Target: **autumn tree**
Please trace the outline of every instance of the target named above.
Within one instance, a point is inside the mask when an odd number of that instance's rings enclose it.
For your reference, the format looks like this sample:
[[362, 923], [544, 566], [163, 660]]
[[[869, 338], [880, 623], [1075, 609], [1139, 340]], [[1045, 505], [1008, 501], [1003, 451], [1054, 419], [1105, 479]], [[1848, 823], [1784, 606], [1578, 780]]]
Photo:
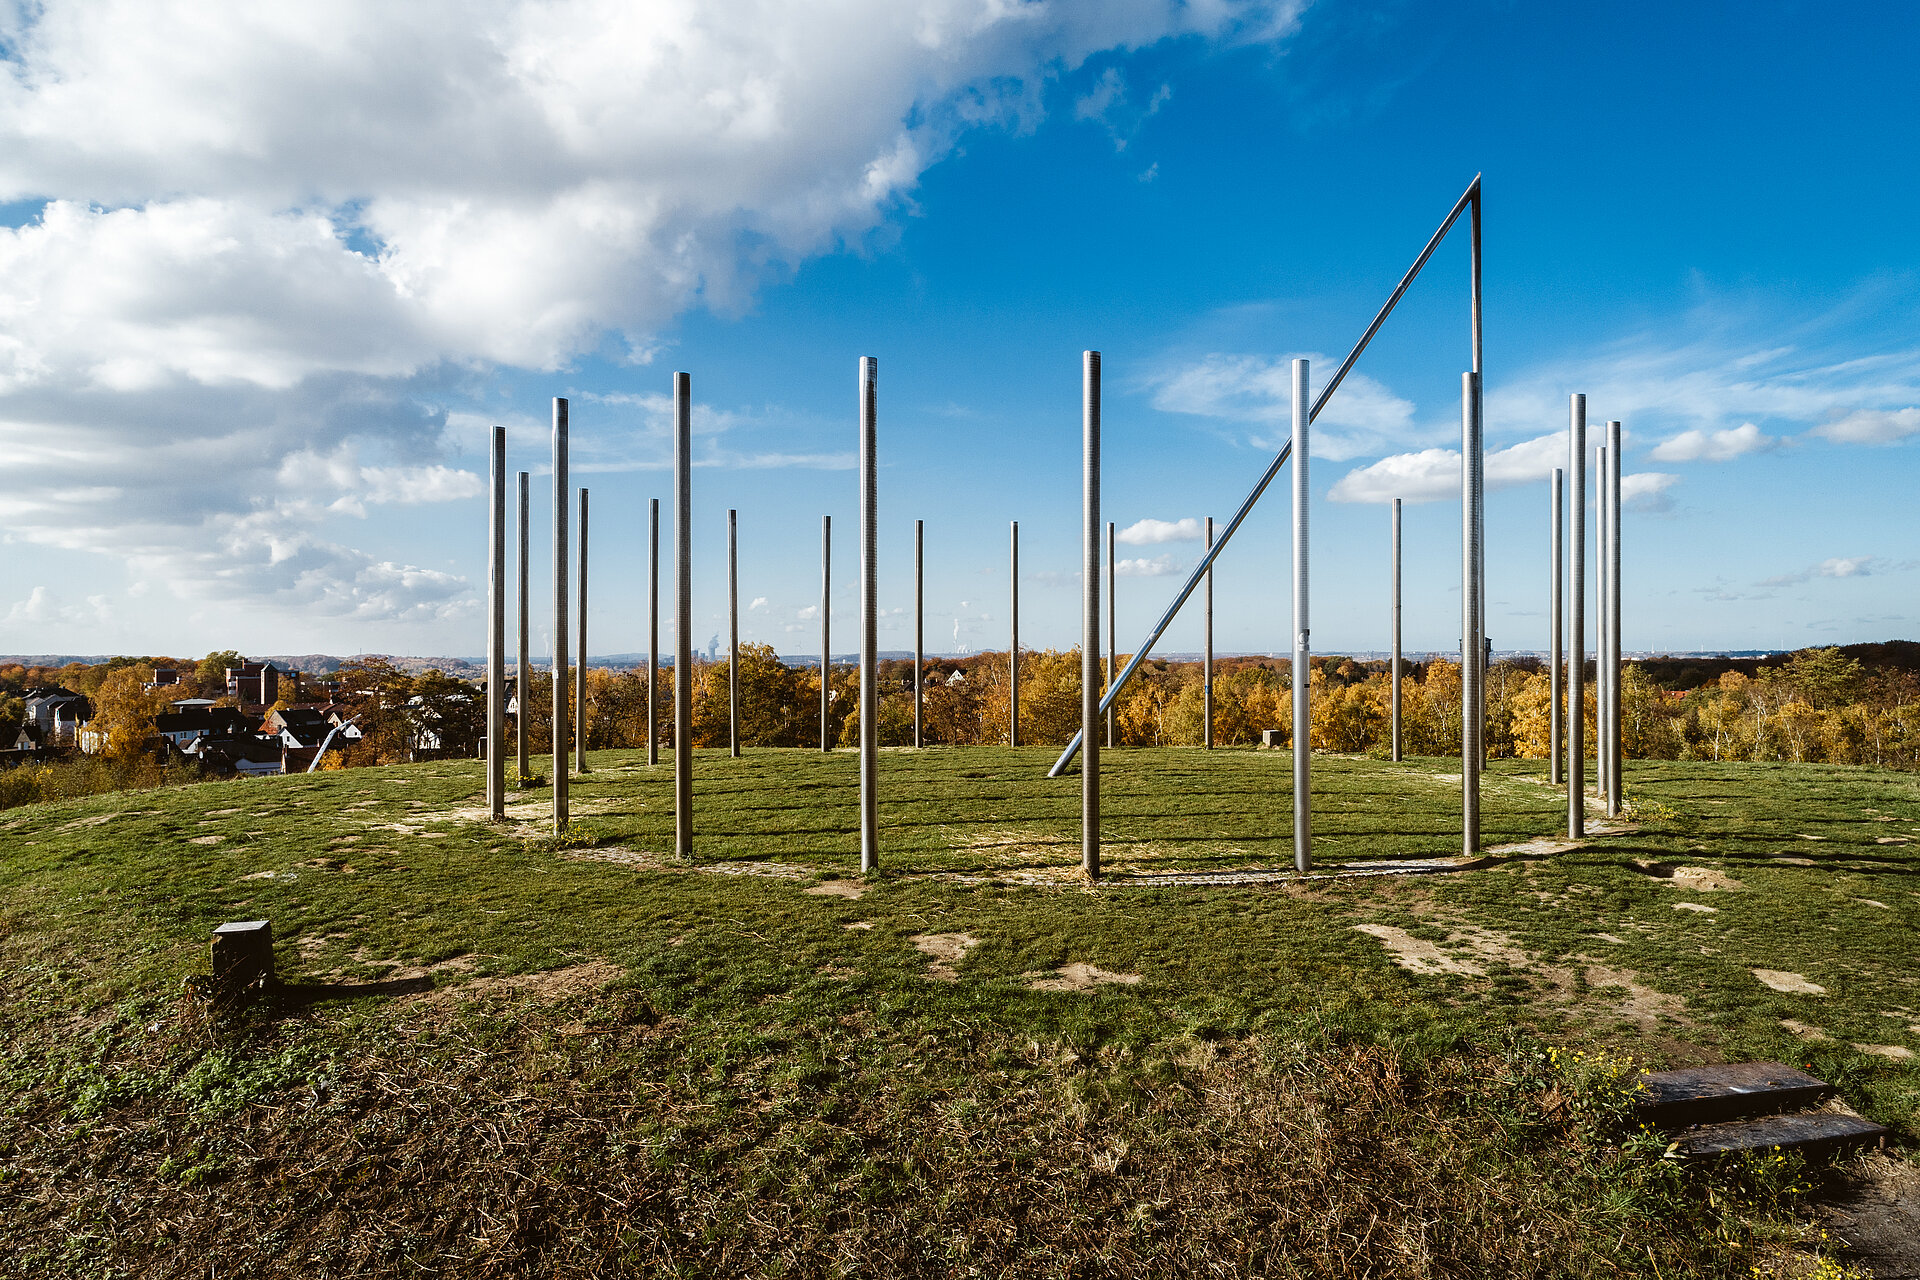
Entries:
[[168, 708], [168, 690], [150, 691], [145, 688], [146, 674], [141, 667], [124, 666], [109, 672], [92, 694], [93, 716], [86, 730], [92, 737], [94, 753], [113, 760], [129, 759], [142, 752], [154, 734], [154, 718]]

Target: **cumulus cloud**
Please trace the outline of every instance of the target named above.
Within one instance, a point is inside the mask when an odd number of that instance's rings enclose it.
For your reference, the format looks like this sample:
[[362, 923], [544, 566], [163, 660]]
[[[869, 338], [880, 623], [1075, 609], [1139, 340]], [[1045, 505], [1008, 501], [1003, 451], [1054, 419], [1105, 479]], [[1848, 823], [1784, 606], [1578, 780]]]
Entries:
[[1669, 473], [1648, 472], [1622, 475], [1621, 480], [1621, 500], [1624, 507], [1648, 513], [1669, 511], [1672, 505], [1669, 490], [1679, 482], [1679, 477]]
[[1173, 575], [1179, 572], [1183, 566], [1176, 562], [1172, 555], [1165, 554], [1151, 558], [1117, 559], [1114, 568], [1117, 576], [1130, 577], [1153, 577]]
[[9, 627], [31, 625], [41, 628], [50, 624], [65, 624], [97, 627], [111, 622], [114, 615], [108, 599], [105, 595], [88, 596], [83, 604], [70, 604], [43, 585], [36, 585], [25, 599], [15, 602], [0, 620], [0, 625]]
[[1129, 545], [1147, 545], [1178, 541], [1200, 540], [1204, 534], [1203, 522], [1191, 516], [1174, 521], [1144, 518], [1116, 532], [1116, 541]]
[[[1163, 411], [1194, 416], [1251, 429], [1249, 443], [1276, 450], [1291, 431], [1291, 357], [1216, 353], [1164, 369], [1148, 379], [1154, 407]], [[1414, 404], [1363, 373], [1350, 373], [1313, 426], [1311, 456], [1340, 462], [1400, 446], [1417, 436]], [[1332, 369], [1321, 356], [1307, 354], [1315, 370]]]
[[1654, 460], [1666, 462], [1685, 462], [1702, 461], [1725, 462], [1750, 454], [1773, 450], [1781, 444], [1778, 438], [1766, 435], [1754, 424], [1750, 422], [1735, 428], [1720, 430], [1691, 429], [1680, 433], [1660, 443], [1649, 454]]
[[[1433, 448], [1415, 452], [1393, 455], [1348, 472], [1328, 491], [1331, 500], [1343, 502], [1388, 503], [1399, 497], [1409, 504], [1459, 498], [1461, 479], [1461, 456], [1458, 450]], [[1504, 488], [1548, 478], [1554, 466], [1565, 467], [1567, 444], [1564, 434], [1555, 433], [1486, 452], [1482, 461], [1487, 489]], [[1623, 478], [1623, 496], [1631, 495], [1633, 489]]]
[[[1127, 0], [1005, 4], [992, 0], [861, 0], [833, 6], [681, 0], [432, 0], [265, 6], [233, 0], [50, 0], [0, 7], [0, 201], [39, 207], [36, 216], [0, 232], [0, 506], [14, 538], [111, 554], [187, 599], [267, 603], [347, 617], [449, 617], [472, 604], [469, 583], [323, 538], [321, 516], [470, 496], [479, 478], [449, 466], [445, 380], [494, 365], [555, 370], [591, 350], [650, 360], [658, 330], [687, 307], [740, 310], [761, 282], [877, 233], [910, 204], [918, 179], [975, 128], [1029, 128], [1041, 117], [1046, 87], [1098, 55], [1122, 55], [1180, 35], [1228, 42], [1276, 39], [1293, 28], [1301, 0]], [[709, 434], [703, 465], [845, 468], [847, 454], [805, 452], [773, 439], [724, 445]], [[1092, 118], [1144, 117], [1117, 67]], [[579, 458], [583, 470], [655, 465], [644, 437], [628, 454]]]
[[1880, 445], [1894, 444], [1920, 433], [1920, 407], [1910, 407], [1892, 411], [1858, 410], [1836, 420], [1814, 428], [1812, 433], [1837, 442]]

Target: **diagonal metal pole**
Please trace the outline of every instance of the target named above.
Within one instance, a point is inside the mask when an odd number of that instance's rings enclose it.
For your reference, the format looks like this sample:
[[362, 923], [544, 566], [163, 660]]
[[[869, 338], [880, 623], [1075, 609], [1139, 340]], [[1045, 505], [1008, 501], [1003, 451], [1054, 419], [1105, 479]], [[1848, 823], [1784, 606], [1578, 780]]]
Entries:
[[[1462, 213], [1471, 210], [1473, 234], [1472, 270], [1473, 368], [1480, 369], [1480, 257], [1479, 250], [1480, 178], [1478, 174], [1448, 214], [1312, 405], [1307, 421], [1316, 419]], [[1218, 541], [1203, 557], [1143, 643], [1139, 645], [1117, 679], [1111, 682], [1100, 706], [1103, 712], [1109, 709], [1183, 607], [1291, 455], [1292, 440], [1283, 446], [1220, 534]], [[1082, 735], [1077, 732], [1050, 770], [1048, 776], [1059, 776], [1082, 747]]]

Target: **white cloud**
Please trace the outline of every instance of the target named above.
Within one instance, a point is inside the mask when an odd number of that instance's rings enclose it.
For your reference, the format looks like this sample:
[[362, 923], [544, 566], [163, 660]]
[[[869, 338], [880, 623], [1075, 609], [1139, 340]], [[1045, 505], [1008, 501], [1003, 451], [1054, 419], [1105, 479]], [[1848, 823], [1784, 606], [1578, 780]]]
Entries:
[[749, 612], [758, 612], [767, 610], [769, 605], [768, 598], [762, 596], [760, 597], [754, 597], [748, 607]]
[[1114, 566], [1116, 575], [1124, 577], [1154, 577], [1171, 575], [1180, 572], [1183, 566], [1175, 562], [1174, 557], [1169, 554], [1151, 558], [1117, 559]]
[[800, 621], [809, 621], [819, 618], [819, 607], [815, 605], [810, 605], [801, 608], [795, 616]]
[[1204, 534], [1202, 522], [1191, 516], [1174, 521], [1167, 521], [1151, 518], [1144, 518], [1116, 532], [1116, 541], [1128, 545], [1147, 545], [1178, 541], [1200, 540]]
[[1815, 571], [1817, 576], [1837, 578], [1846, 578], [1858, 576], [1869, 576], [1877, 557], [1867, 556], [1829, 558], [1821, 563]]
[[1671, 509], [1671, 500], [1668, 491], [1679, 482], [1680, 477], [1667, 473], [1648, 472], [1622, 475], [1621, 480], [1621, 500], [1624, 507], [1644, 512], [1663, 512]]
[[[1461, 455], [1457, 450], [1433, 448], [1411, 453], [1393, 455], [1347, 473], [1329, 490], [1329, 499], [1342, 502], [1388, 503], [1397, 497], [1409, 504], [1459, 498], [1461, 481]], [[1489, 491], [1547, 479], [1554, 468], [1567, 466], [1567, 441], [1564, 434], [1553, 433], [1483, 454], [1484, 481]], [[1623, 496], [1632, 496], [1631, 477], [1623, 479]]]
[[1691, 429], [1665, 440], [1650, 452], [1650, 457], [1662, 462], [1730, 461], [1745, 455], [1773, 450], [1779, 446], [1780, 439], [1763, 434], [1756, 425], [1750, 422], [1735, 428], [1721, 430]]
[[68, 604], [42, 584], [33, 588], [26, 599], [14, 603], [0, 620], [0, 626], [11, 627], [31, 624], [36, 627], [61, 624], [76, 626], [99, 627], [113, 622], [113, 611], [105, 595], [88, 596], [82, 605]]
[[1812, 433], [1837, 442], [1881, 445], [1894, 444], [1920, 433], [1920, 407], [1910, 407], [1892, 411], [1857, 410], [1837, 420], [1814, 427]]
[[[1259, 429], [1248, 438], [1259, 447], [1277, 449], [1291, 431], [1291, 357], [1213, 353], [1150, 377], [1153, 406], [1161, 411], [1190, 415]], [[1340, 462], [1404, 444], [1419, 435], [1414, 425], [1415, 406], [1363, 373], [1350, 373], [1312, 427], [1311, 456]], [[1314, 369], [1329, 375], [1334, 367], [1317, 355], [1308, 355]]]

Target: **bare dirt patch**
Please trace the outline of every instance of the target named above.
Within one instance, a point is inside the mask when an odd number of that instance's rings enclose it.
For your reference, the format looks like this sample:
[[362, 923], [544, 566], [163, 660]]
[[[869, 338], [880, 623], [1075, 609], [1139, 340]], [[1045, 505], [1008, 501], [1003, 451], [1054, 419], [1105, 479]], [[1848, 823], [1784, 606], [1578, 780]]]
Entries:
[[1684, 1020], [1686, 1005], [1683, 999], [1640, 984], [1634, 972], [1616, 968], [1582, 957], [1586, 961], [1585, 977], [1590, 988], [1619, 988], [1626, 994], [1615, 1003], [1619, 1013], [1649, 1030], [1664, 1017]]
[[870, 921], [857, 921], [841, 925], [843, 930], [852, 931], [863, 931], [870, 930], [874, 927]]
[[191, 837], [186, 842], [197, 845], [208, 846], [220, 844], [227, 838], [223, 835], [215, 834]]
[[1671, 905], [1674, 910], [1679, 910], [1707, 914], [1718, 914], [1718, 908], [1691, 902], [1678, 902]]
[[1766, 969], [1752, 969], [1752, 975], [1762, 984], [1777, 992], [1793, 994], [1827, 995], [1825, 988], [1796, 973]]
[[934, 980], [950, 982], [957, 981], [959, 975], [955, 967], [971, 949], [979, 945], [979, 940], [966, 932], [915, 935], [910, 940], [917, 949], [933, 959], [928, 968], [928, 976]]
[[[603, 989], [625, 973], [621, 967], [602, 960], [596, 960], [577, 965], [531, 974], [476, 978], [454, 986], [440, 986], [410, 998], [410, 1002], [427, 1006], [442, 1005], [459, 1000], [470, 1000], [509, 995], [530, 997], [543, 1002], [553, 1003]], [[472, 958], [460, 957], [416, 972], [437, 974], [472, 969]], [[400, 977], [415, 976], [404, 972]]]
[[1434, 942], [1416, 937], [1399, 928], [1377, 924], [1352, 925], [1355, 930], [1376, 938], [1387, 948], [1394, 962], [1414, 973], [1427, 974], [1448, 973], [1466, 976], [1479, 975], [1485, 972], [1480, 966], [1465, 958], [1444, 951]]
[[1877, 1277], [1920, 1276], [1920, 1167], [1895, 1156], [1875, 1152], [1848, 1164], [1835, 1180], [1836, 1185], [1816, 1203], [1816, 1209], [1829, 1231], [1847, 1250], [1847, 1260], [1866, 1264]]
[[804, 890], [804, 894], [816, 896], [830, 896], [853, 900], [859, 899], [865, 891], [866, 886], [860, 882], [843, 880], [830, 880]]
[[1041, 975], [1029, 975], [1026, 984], [1031, 990], [1042, 991], [1088, 993], [1106, 985], [1138, 985], [1142, 980], [1141, 975], [1107, 970], [1086, 963], [1074, 962], [1063, 966], [1051, 974]]

